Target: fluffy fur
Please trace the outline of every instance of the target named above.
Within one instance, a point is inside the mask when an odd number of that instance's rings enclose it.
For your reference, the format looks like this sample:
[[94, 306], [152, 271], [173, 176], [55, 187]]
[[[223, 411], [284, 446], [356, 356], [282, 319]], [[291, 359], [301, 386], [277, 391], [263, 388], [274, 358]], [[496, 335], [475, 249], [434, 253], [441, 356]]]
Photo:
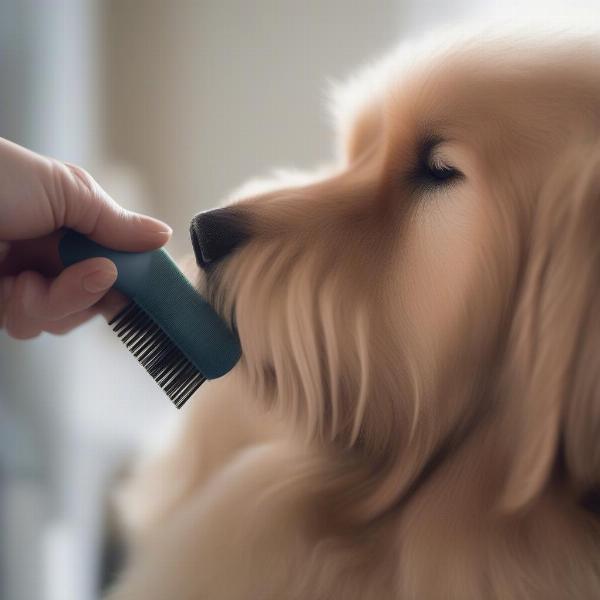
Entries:
[[435, 50], [429, 45], [402, 49], [360, 73], [336, 97], [339, 149], [336, 164], [312, 177], [280, 176], [275, 183], [251, 185], [234, 200], [234, 209], [252, 231], [251, 240], [220, 263], [200, 285], [225, 317], [235, 319], [243, 346], [243, 360], [229, 376], [206, 385], [186, 409], [185, 428], [169, 453], [144, 469], [122, 493], [121, 502], [133, 541], [131, 561], [111, 596], [113, 600], [450, 599], [464, 600], [591, 599], [600, 595], [600, 118], [600, 48], [590, 39], [553, 38], [550, 43], [478, 37]]

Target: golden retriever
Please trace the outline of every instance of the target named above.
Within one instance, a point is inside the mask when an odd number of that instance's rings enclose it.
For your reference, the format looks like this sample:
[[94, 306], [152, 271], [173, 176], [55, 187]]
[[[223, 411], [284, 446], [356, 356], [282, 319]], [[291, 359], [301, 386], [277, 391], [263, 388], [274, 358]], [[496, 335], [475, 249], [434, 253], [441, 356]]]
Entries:
[[244, 357], [231, 374], [205, 386], [186, 408], [185, 427], [169, 453], [142, 470], [120, 495], [124, 518], [132, 537], [131, 560], [109, 597], [114, 600], [385, 600], [460, 600], [591, 599], [600, 597], [600, 46], [593, 38], [558, 36], [536, 41], [515, 37], [475, 37], [435, 49], [429, 42], [403, 48], [364, 70], [335, 95], [339, 151], [334, 166], [307, 177], [289, 173], [245, 188], [228, 207], [196, 216], [191, 229], [201, 274], [199, 286], [226, 318], [236, 322]]

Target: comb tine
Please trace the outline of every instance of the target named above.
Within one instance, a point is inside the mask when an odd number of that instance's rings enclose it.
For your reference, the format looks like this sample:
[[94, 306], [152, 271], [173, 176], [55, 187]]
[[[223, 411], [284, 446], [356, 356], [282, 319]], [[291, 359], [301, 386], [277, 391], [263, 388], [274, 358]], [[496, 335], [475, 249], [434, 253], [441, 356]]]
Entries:
[[165, 391], [169, 394], [174, 394], [184, 385], [186, 381], [189, 381], [189, 377], [193, 375], [192, 368], [189, 363], [185, 363], [180, 366], [174, 374], [169, 383], [165, 388]]
[[185, 372], [182, 371], [177, 377], [178, 386], [177, 385], [169, 390], [168, 395], [176, 406], [180, 408], [202, 384], [206, 379], [205, 377], [190, 365]]
[[161, 333], [158, 327], [156, 325], [153, 330], [149, 332], [147, 336], [141, 339], [142, 344], [139, 348], [134, 354], [139, 361], [141, 362], [146, 359], [147, 355], [151, 352], [153, 348], [155, 343], [161, 338]]
[[167, 386], [169, 383], [183, 367], [187, 364], [187, 360], [184, 358], [179, 358], [170, 370], [162, 374], [156, 381], [167, 391]]
[[130, 351], [136, 357], [141, 354], [156, 337], [158, 331], [158, 327], [152, 323], [145, 335], [140, 335], [137, 340], [132, 340], [128, 347]]
[[126, 323], [128, 319], [127, 318], [129, 314], [134, 312], [136, 308], [135, 303], [130, 303], [109, 321], [109, 326], [115, 325], [114, 329], [116, 332], [118, 328], [122, 323]]
[[181, 408], [193, 394], [206, 380], [206, 378], [198, 373], [194, 378], [188, 385], [187, 388], [181, 391], [177, 394], [172, 396], [171, 399], [177, 408]]
[[140, 332], [146, 331], [150, 323], [150, 319], [143, 314], [136, 317], [132, 322], [129, 327], [125, 328], [119, 336], [123, 342], [127, 345], [129, 341], [133, 337], [137, 338], [140, 334]]
[[135, 302], [131, 302], [109, 322], [120, 339], [165, 392], [177, 408], [181, 408], [206, 379], [177, 346], [164, 332], [156, 322], [139, 306]]

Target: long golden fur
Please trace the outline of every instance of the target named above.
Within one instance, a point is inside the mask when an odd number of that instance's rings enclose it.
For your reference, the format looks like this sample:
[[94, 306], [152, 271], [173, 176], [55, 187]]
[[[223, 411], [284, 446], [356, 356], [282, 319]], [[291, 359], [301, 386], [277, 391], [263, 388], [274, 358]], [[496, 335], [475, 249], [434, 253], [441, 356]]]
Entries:
[[169, 453], [141, 471], [120, 497], [133, 540], [132, 561], [110, 597], [116, 600], [367, 600], [461, 600], [590, 599], [600, 597], [600, 150], [600, 46], [590, 38], [553, 37], [547, 44], [518, 38], [476, 38], [435, 51], [429, 46], [402, 49], [363, 71], [336, 95], [339, 149], [336, 165], [307, 178], [285, 173], [269, 184], [252, 184], [235, 199], [234, 209], [252, 231], [250, 240], [221, 262], [200, 285], [225, 317], [235, 318], [243, 348], [243, 360], [229, 376], [206, 385], [186, 409], [185, 428]]

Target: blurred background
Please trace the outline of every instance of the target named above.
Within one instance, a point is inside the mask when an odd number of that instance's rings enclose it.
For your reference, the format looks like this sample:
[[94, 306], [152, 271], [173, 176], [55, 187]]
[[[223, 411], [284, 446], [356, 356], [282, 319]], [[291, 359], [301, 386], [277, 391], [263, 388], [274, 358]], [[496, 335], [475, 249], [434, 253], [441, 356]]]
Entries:
[[[596, 0], [569, 2], [466, 0], [171, 0], [0, 0], [0, 135], [45, 154], [83, 165], [124, 206], [156, 215], [172, 225], [175, 233], [169, 248], [177, 257], [189, 252], [188, 223], [194, 213], [217, 205], [225, 195], [247, 178], [283, 166], [310, 167], [330, 158], [333, 147], [324, 99], [330, 79], [343, 79], [352, 69], [404, 39], [448, 22], [462, 22], [473, 17], [510, 22], [526, 12], [567, 19], [576, 7], [589, 13], [588, 24], [600, 25]], [[107, 497], [116, 473], [135, 451], [160, 439], [186, 413], [176, 411], [155, 384], [114, 337], [105, 323], [98, 319], [66, 337], [43, 336], [29, 343], [12, 341], [0, 331], [0, 599], [5, 600], [92, 600], [100, 597]]]

